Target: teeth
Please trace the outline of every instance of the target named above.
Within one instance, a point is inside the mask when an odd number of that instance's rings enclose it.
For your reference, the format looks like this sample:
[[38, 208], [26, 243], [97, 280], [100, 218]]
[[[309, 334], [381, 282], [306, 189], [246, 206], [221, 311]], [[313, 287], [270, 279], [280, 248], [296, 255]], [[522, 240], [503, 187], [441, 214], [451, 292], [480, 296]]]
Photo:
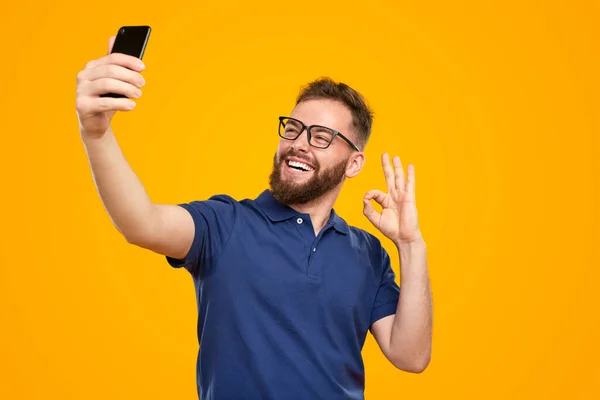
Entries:
[[290, 160], [288, 163], [289, 166], [303, 169], [305, 171], [311, 171], [314, 169], [306, 164], [299, 162]]

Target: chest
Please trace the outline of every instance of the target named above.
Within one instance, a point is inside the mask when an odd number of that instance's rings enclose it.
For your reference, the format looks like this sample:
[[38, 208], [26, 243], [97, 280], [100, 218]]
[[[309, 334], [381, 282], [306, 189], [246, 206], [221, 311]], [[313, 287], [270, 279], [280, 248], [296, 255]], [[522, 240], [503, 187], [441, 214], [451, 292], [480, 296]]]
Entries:
[[234, 232], [216, 267], [215, 272], [205, 284], [223, 296], [227, 296], [227, 302], [252, 302], [258, 306], [265, 305], [276, 308], [282, 312], [311, 315], [319, 315], [324, 319], [358, 323], [368, 321], [379, 283], [380, 266], [373, 265], [365, 248], [348, 234], [343, 234], [330, 227], [316, 235], [309, 223], [292, 220], [283, 222], [268, 229], [257, 229], [255, 225], [242, 226]]

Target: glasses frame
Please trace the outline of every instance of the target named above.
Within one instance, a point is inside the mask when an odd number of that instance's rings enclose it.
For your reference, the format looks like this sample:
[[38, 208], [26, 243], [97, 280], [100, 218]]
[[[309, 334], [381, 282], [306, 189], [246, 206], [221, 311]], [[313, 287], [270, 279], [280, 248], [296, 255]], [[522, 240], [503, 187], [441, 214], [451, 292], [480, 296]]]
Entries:
[[[279, 116], [278, 134], [281, 138], [292, 141], [296, 140], [301, 135], [305, 129], [307, 132], [308, 142], [310, 146], [320, 149], [327, 149], [333, 142], [336, 136], [338, 136], [348, 143], [354, 150], [360, 152], [360, 149], [350, 140], [340, 132], [328, 127], [320, 125], [313, 125], [307, 126], [301, 121], [297, 119], [291, 117], [283, 116]], [[312, 128], [322, 128], [327, 129], [333, 132], [333, 136], [330, 142], [326, 147], [322, 147], [316, 146], [311, 143], [311, 132]], [[301, 125], [301, 129], [296, 137], [292, 138], [282, 136], [281, 132], [281, 128], [284, 119], [291, 120], [297, 122]]]

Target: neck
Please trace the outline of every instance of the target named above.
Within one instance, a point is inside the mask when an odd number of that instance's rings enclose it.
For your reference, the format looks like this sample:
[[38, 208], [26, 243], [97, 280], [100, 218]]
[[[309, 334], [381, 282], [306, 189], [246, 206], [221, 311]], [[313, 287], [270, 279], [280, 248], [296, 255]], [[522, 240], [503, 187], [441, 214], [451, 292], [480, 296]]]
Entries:
[[309, 214], [311, 219], [316, 236], [326, 224], [330, 218], [333, 207], [341, 189], [341, 185], [333, 190], [310, 202], [302, 204], [292, 204], [287, 206], [301, 213]]

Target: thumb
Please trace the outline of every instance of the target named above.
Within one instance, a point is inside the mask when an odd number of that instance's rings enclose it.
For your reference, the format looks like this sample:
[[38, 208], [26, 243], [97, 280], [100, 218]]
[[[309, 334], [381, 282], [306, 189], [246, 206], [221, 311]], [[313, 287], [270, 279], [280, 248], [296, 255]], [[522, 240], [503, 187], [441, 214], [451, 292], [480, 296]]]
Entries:
[[114, 45], [115, 40], [116, 36], [114, 36], [114, 35], [110, 37], [108, 43], [107, 55], [110, 54]]

